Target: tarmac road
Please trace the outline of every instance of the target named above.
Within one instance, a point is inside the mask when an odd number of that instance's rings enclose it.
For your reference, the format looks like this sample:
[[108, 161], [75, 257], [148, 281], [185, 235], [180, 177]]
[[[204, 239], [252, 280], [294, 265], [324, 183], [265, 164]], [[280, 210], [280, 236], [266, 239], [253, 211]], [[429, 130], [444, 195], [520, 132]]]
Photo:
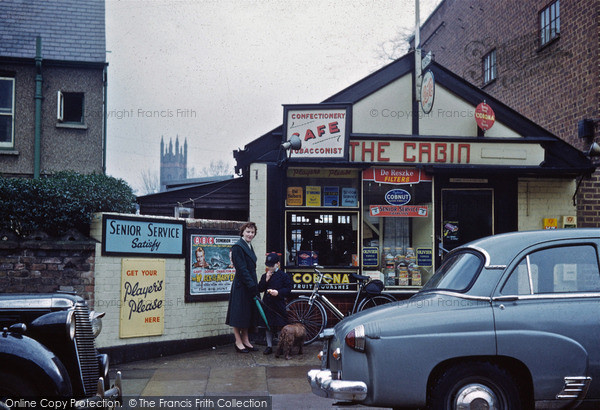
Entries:
[[270, 395], [272, 402], [272, 409], [333, 409], [366, 408], [358, 405], [336, 405], [334, 400], [318, 397], [312, 393], [306, 375], [308, 370], [319, 367], [317, 355], [321, 345], [318, 341], [305, 347], [303, 355], [293, 355], [291, 359], [275, 358], [274, 354], [263, 355], [264, 346], [254, 345], [260, 350], [245, 354], [235, 352], [233, 344], [224, 346], [216, 346], [211, 349], [116, 365], [111, 370], [111, 381], [118, 370], [122, 372], [124, 399], [124, 405], [133, 404], [130, 408], [141, 408], [141, 399], [159, 397], [174, 397], [187, 399], [209, 397], [245, 396], [258, 399]]

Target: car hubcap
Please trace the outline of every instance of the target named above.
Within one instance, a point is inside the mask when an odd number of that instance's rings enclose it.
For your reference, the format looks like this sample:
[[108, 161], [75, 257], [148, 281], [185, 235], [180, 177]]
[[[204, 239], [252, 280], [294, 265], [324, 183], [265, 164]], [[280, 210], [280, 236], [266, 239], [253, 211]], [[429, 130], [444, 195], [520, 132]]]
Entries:
[[455, 401], [455, 409], [460, 410], [497, 410], [499, 409], [497, 397], [492, 390], [485, 386], [480, 384], [470, 384], [465, 386], [458, 391]]

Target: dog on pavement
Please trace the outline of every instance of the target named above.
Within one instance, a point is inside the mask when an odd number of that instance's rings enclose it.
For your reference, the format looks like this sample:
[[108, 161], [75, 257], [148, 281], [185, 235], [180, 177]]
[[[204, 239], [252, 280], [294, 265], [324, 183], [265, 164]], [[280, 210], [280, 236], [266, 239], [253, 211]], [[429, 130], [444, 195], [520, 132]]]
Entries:
[[275, 355], [276, 358], [283, 354], [288, 361], [291, 357], [292, 348], [297, 345], [298, 349], [298, 355], [302, 354], [303, 344], [306, 337], [306, 328], [300, 323], [295, 323], [284, 326], [279, 335], [279, 341]]

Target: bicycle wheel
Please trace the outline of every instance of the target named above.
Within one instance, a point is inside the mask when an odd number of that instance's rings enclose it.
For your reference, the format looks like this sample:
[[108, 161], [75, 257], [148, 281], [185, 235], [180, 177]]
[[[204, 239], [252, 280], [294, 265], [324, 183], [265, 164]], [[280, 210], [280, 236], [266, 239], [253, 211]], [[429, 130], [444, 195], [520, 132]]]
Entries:
[[374, 307], [397, 301], [393, 296], [385, 294], [380, 294], [378, 295], [368, 296], [363, 299], [359, 304], [357, 311], [362, 311]]
[[308, 345], [317, 339], [318, 335], [323, 331], [327, 323], [327, 317], [324, 307], [316, 301], [310, 304], [308, 299], [295, 299], [289, 303], [286, 307], [289, 323], [300, 323], [304, 325], [306, 329], [306, 337], [304, 345]]

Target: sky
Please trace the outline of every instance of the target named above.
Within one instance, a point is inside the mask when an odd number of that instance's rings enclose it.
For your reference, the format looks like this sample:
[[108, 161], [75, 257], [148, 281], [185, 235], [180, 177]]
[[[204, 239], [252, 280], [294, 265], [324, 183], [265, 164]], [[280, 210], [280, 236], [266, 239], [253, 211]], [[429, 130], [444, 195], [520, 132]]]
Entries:
[[[142, 174], [159, 176], [160, 141], [188, 143], [188, 169], [198, 172], [212, 161], [224, 161], [234, 166], [233, 152], [283, 123], [283, 104], [318, 103], [391, 62], [380, 57], [381, 53], [400, 32], [415, 31], [415, 0], [106, 0], [106, 27], [108, 78], [107, 173], [128, 182], [139, 193], [143, 189]], [[420, 0], [420, 13], [422, 23], [441, 0]]]

